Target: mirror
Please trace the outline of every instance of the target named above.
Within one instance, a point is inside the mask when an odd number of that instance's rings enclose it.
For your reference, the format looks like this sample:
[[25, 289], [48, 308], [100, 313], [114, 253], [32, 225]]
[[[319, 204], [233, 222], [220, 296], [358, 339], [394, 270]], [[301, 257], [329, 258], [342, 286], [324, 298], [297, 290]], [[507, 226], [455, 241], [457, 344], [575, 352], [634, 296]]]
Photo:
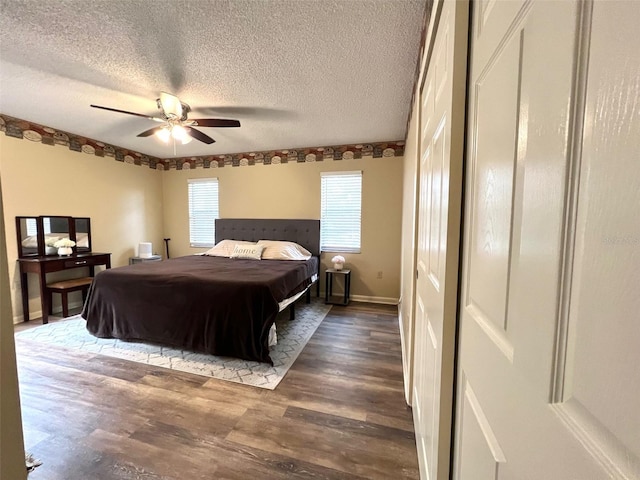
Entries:
[[91, 252], [90, 222], [90, 218], [86, 217], [73, 218], [74, 222], [74, 226], [76, 246], [76, 252]]
[[38, 217], [25, 217], [21, 216], [16, 218], [16, 229], [18, 237], [18, 249], [19, 257], [31, 256], [35, 256], [39, 255], [39, 248], [41, 240], [38, 234], [39, 229], [38, 225], [40, 218]]
[[48, 256], [59, 255], [54, 243], [65, 238], [75, 241], [76, 245], [73, 249], [74, 253], [91, 252], [91, 239], [90, 218], [86, 217], [52, 216], [16, 216], [16, 229], [18, 240], [18, 254], [20, 258], [34, 256]]
[[61, 239], [69, 239], [71, 234], [71, 217], [57, 216], [42, 216], [42, 222], [44, 237], [44, 255], [57, 255], [57, 249], [54, 244]]

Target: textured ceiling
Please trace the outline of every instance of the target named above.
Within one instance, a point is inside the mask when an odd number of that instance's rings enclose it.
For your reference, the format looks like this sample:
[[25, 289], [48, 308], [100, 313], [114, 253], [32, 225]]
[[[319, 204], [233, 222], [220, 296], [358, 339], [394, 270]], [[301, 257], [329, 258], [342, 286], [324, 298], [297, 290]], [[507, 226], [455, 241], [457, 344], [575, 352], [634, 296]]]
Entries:
[[161, 158], [173, 157], [173, 149], [154, 138], [136, 138], [137, 134], [156, 125], [151, 120], [89, 108], [92, 103], [154, 116], [158, 114], [155, 101], [161, 91], [173, 93], [193, 108], [189, 118], [234, 118], [242, 121], [241, 129], [201, 128], [218, 142], [209, 146], [197, 141], [177, 148], [176, 156], [195, 156], [274, 149], [403, 139], [418, 55], [424, 0], [219, 0], [0, 0], [0, 113], [13, 116]]

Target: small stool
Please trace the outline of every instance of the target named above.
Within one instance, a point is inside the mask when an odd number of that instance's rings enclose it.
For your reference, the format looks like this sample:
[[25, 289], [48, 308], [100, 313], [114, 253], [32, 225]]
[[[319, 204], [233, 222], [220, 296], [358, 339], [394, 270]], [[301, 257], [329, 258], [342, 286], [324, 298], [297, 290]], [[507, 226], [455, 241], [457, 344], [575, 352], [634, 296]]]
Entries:
[[47, 290], [49, 297], [49, 313], [52, 313], [52, 296], [53, 292], [61, 294], [61, 299], [63, 314], [64, 318], [69, 316], [68, 309], [68, 292], [82, 291], [83, 302], [86, 298], [86, 294], [93, 280], [93, 277], [81, 277], [83, 278], [78, 278], [60, 281], [47, 284]]

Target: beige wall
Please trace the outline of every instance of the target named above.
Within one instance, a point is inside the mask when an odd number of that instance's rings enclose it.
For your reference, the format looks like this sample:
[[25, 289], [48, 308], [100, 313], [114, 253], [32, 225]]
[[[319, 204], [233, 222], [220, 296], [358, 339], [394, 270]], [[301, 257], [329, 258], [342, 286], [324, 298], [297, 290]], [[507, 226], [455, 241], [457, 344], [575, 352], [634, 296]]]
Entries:
[[26, 478], [25, 459], [17, 373], [12, 320], [12, 309], [10, 298], [5, 240], [2, 201], [0, 197], [0, 479], [6, 479], [21, 480]]
[[[162, 172], [139, 166], [118, 162], [109, 157], [103, 158], [71, 151], [62, 146], [47, 146], [42, 144], [0, 135], [0, 172], [3, 184], [4, 216], [6, 228], [10, 286], [15, 321], [21, 320], [22, 310], [20, 283], [17, 267], [17, 244], [15, 228], [15, 215], [55, 215], [88, 216], [91, 220], [93, 252], [112, 252], [112, 266], [126, 265], [140, 241], [153, 241], [154, 249], [163, 252], [162, 181]], [[30, 312], [33, 318], [41, 315], [38, 285], [34, 275], [29, 274]], [[78, 291], [69, 301], [73, 304], [81, 299]]]
[[[275, 165], [263, 165], [161, 172], [69, 150], [61, 146], [53, 147], [0, 135], [0, 173], [3, 179], [10, 286], [15, 321], [21, 321], [22, 312], [19, 276], [16, 265], [17, 249], [14, 217], [18, 215], [66, 215], [91, 217], [93, 250], [97, 252], [112, 252], [112, 266], [126, 265], [140, 241], [152, 241], [156, 252], [164, 254], [163, 237], [171, 238], [170, 247], [172, 257], [205, 251], [189, 247], [187, 178], [219, 177], [220, 182], [220, 212], [222, 217], [265, 218], [320, 218], [320, 171], [363, 170], [362, 250], [360, 254], [344, 254], [352, 271], [352, 294], [354, 299], [395, 303], [400, 295], [400, 264], [402, 192], [402, 158], [374, 158]], [[30, 275], [30, 311], [34, 319], [40, 315], [40, 300], [35, 275]], [[328, 267], [332, 253], [322, 255], [323, 266]], [[77, 291], [71, 302], [78, 303], [80, 299]], [[58, 296], [54, 296], [54, 309], [58, 304]]]
[[[402, 185], [402, 158], [369, 158], [360, 159], [303, 163], [296, 163], [172, 171], [163, 173], [165, 235], [170, 238], [170, 252], [172, 257], [202, 252], [207, 249], [189, 247], [187, 179], [194, 178], [217, 177], [219, 181], [220, 197], [220, 216], [226, 218], [320, 218], [320, 171], [363, 171], [362, 244], [361, 254], [344, 254], [348, 268], [352, 269], [352, 294], [355, 299], [397, 302], [400, 292], [400, 264]], [[322, 262], [325, 267], [330, 266], [330, 259], [335, 253], [322, 254]], [[382, 272], [382, 278], [378, 278], [378, 272]]]

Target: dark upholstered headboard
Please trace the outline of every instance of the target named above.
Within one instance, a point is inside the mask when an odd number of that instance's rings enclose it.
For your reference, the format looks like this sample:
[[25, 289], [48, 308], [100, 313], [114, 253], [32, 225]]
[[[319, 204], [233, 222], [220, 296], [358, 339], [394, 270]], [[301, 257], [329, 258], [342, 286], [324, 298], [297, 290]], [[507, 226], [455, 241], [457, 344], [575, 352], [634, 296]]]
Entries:
[[227, 239], [247, 241], [270, 240], [279, 240], [295, 242], [307, 249], [315, 256], [320, 256], [320, 220], [302, 219], [216, 219], [215, 224], [215, 243]]

